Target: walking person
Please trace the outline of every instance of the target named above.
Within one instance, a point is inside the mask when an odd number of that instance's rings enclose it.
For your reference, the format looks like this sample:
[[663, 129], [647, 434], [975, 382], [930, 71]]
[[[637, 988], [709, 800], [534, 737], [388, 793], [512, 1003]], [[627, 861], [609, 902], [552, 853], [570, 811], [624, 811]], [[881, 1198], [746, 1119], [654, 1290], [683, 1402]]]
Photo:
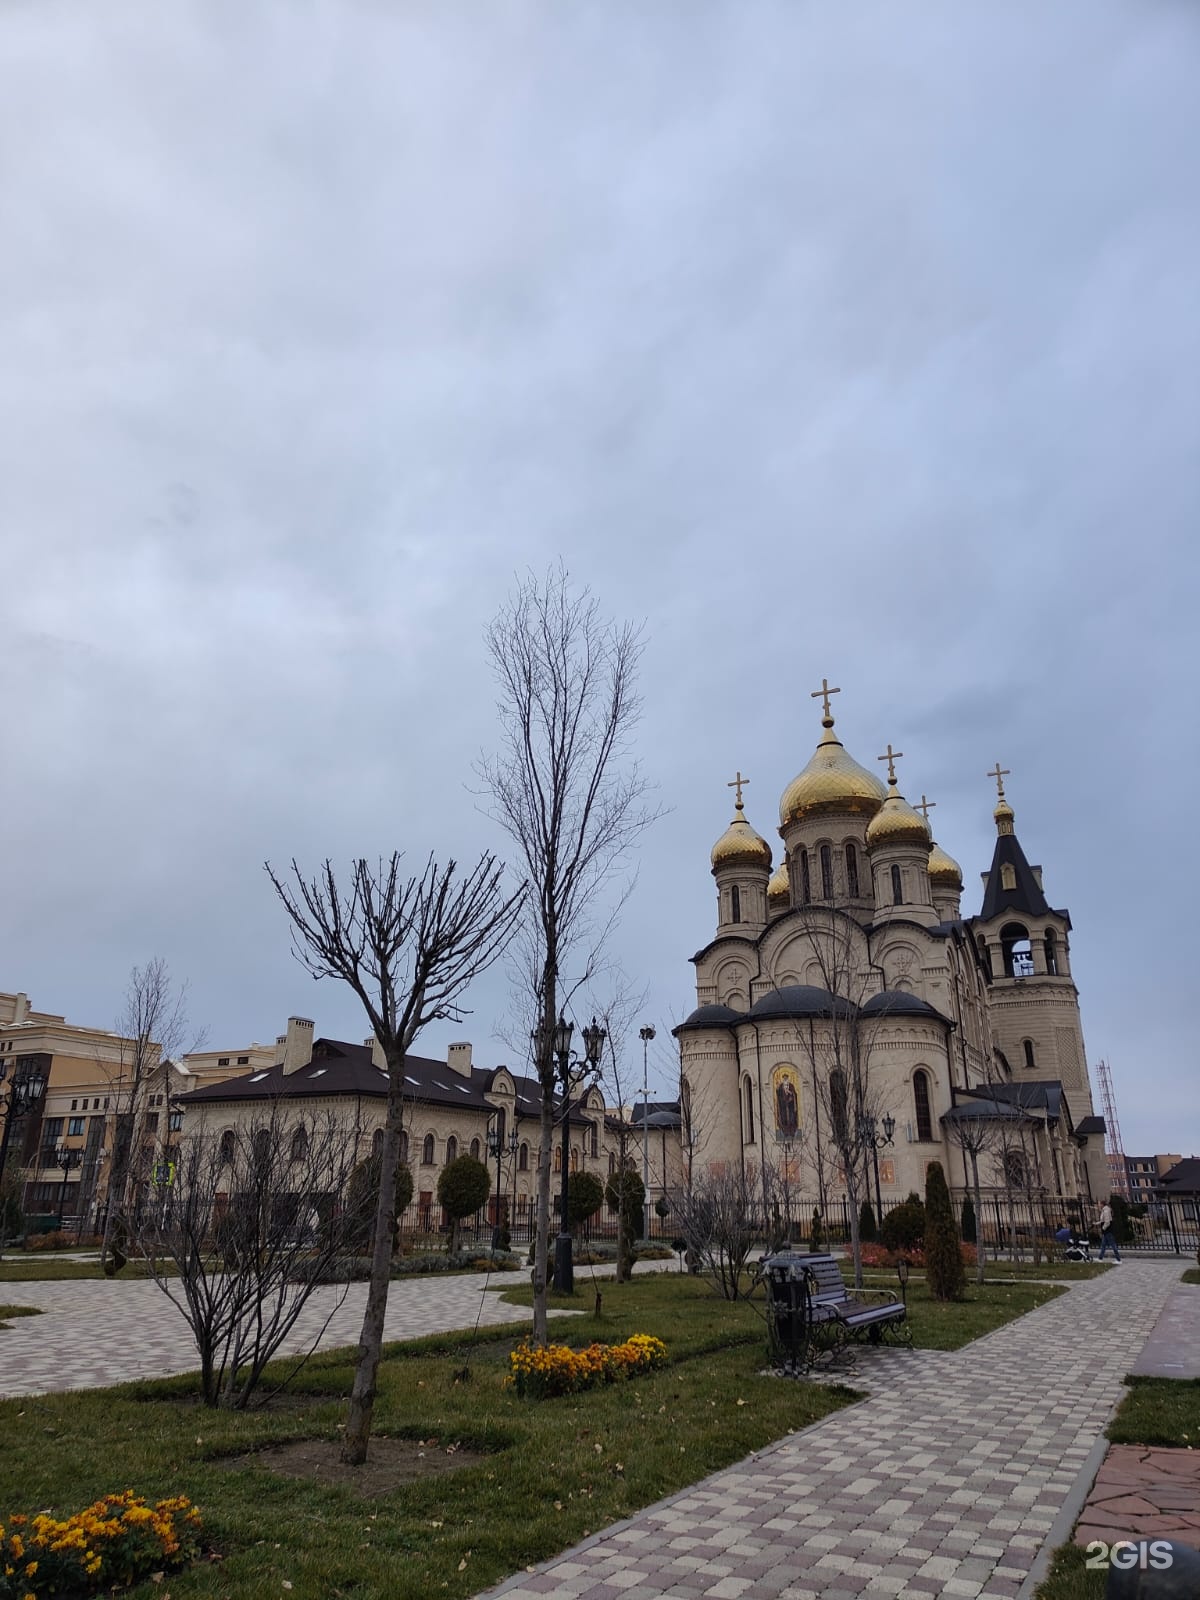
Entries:
[[1101, 1234], [1101, 1247], [1098, 1259], [1103, 1260], [1107, 1249], [1112, 1248], [1115, 1260], [1120, 1263], [1121, 1258], [1113, 1230], [1114, 1220], [1114, 1214], [1110, 1203], [1106, 1201], [1100, 1210], [1099, 1223]]

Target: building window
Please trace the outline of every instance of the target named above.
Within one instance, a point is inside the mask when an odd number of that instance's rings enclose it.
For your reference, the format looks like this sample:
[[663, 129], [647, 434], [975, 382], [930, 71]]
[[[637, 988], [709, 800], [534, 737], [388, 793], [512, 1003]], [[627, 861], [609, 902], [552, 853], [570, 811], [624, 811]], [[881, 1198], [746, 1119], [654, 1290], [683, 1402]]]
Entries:
[[914, 1104], [916, 1123], [916, 1133], [918, 1141], [927, 1142], [932, 1141], [933, 1136], [928, 1074], [920, 1068], [914, 1075], [913, 1082]]
[[1025, 1068], [1031, 1071], [1036, 1069], [1033, 1040], [1027, 1038], [1023, 1040], [1024, 1062]]
[[593, 1123], [591, 1127], [590, 1140], [590, 1154], [593, 1159], [599, 1158], [599, 1131], [598, 1124]]
[[401, 1162], [407, 1164], [409, 1157], [409, 1135], [407, 1129], [402, 1129], [400, 1133], [399, 1146], [399, 1154]]
[[1051, 976], [1058, 976], [1057, 944], [1055, 931], [1049, 928], [1044, 934], [1044, 945], [1045, 965], [1047, 974]]
[[735, 884], [730, 890], [731, 920], [732, 923], [740, 923], [741, 917], [740, 888]]
[[833, 898], [834, 893], [832, 859], [832, 851], [828, 843], [820, 846], [820, 861], [822, 898], [827, 900]]
[[802, 902], [806, 904], [811, 903], [811, 873], [809, 855], [807, 849], [802, 849], [800, 853], [801, 883]]
[[230, 1057], [226, 1056], [218, 1058], [218, 1066], [226, 1066], [230, 1064]]
[[1015, 1149], [1008, 1149], [1002, 1152], [1002, 1166], [1005, 1184], [1011, 1189], [1020, 1190], [1027, 1187], [1027, 1172], [1025, 1158], [1022, 1151]]
[[751, 1081], [748, 1077], [744, 1081], [744, 1094], [745, 1142], [752, 1145], [755, 1141], [753, 1094]]
[[45, 1118], [43, 1125], [42, 1136], [43, 1144], [52, 1145], [62, 1137], [64, 1122], [63, 1117]]
[[81, 1116], [74, 1116], [69, 1119], [67, 1127], [67, 1137], [82, 1137], [85, 1130], [85, 1119]]
[[183, 1124], [183, 1112], [180, 1110], [172, 1110], [169, 1114], [169, 1132], [180, 1132]]
[[308, 1146], [308, 1135], [306, 1129], [302, 1123], [294, 1131], [291, 1143], [291, 1161], [296, 1162], [303, 1160], [307, 1152]]
[[522, 1142], [519, 1148], [518, 1157], [518, 1170], [524, 1172], [528, 1171], [529, 1165], [529, 1148], [527, 1143]]
[[572, 1174], [578, 1172], [579, 1162], [579, 1152], [578, 1147], [572, 1146], [570, 1154], [570, 1170]]
[[898, 905], [903, 904], [903, 889], [901, 872], [898, 865], [893, 864], [890, 869], [893, 904]]
[[562, 1168], [562, 1153], [561, 1146], [556, 1144], [554, 1148], [554, 1152], [553, 1169], [555, 1173], [561, 1174]]
[[1001, 886], [1003, 891], [1015, 891], [1017, 886], [1015, 868], [1011, 863], [1001, 863]]
[[1005, 975], [1011, 978], [1022, 978], [1031, 976], [1034, 970], [1031, 952], [1031, 943], [1027, 929], [1022, 925], [1013, 923], [1003, 926], [1000, 935]]
[[856, 848], [853, 842], [847, 841], [845, 848], [845, 857], [848, 895], [852, 898], [858, 898], [860, 894], [860, 886], [857, 853]]
[[78, 1103], [77, 1099], [72, 1099], [70, 1106], [70, 1109], [73, 1113], [77, 1108]]
[[424, 1137], [422, 1152], [422, 1164], [430, 1165], [434, 1164], [435, 1156], [434, 1137], [431, 1133]]
[[220, 1158], [222, 1165], [231, 1165], [234, 1159], [236, 1146], [236, 1136], [232, 1130], [227, 1130], [221, 1135], [220, 1148]]
[[445, 1158], [447, 1164], [458, 1158], [458, 1141], [456, 1137], [452, 1135], [446, 1140], [446, 1154]]
[[481, 1146], [479, 1138], [473, 1138], [470, 1145], [470, 1154], [474, 1159], [479, 1160], [481, 1153]]
[[249, 1064], [250, 1058], [248, 1055], [241, 1055], [237, 1057], [237, 1065], [245, 1065]]
[[159, 1118], [156, 1112], [147, 1113], [145, 1120], [145, 1131], [151, 1134], [156, 1134], [157, 1132]]

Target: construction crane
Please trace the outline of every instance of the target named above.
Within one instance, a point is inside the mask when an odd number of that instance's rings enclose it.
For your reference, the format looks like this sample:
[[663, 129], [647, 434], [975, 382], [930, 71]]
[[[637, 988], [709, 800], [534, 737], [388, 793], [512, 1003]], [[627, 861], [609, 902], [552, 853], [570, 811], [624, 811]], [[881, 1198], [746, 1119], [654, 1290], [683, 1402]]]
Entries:
[[1116, 1106], [1111, 1070], [1106, 1060], [1101, 1059], [1098, 1063], [1096, 1070], [1102, 1093], [1106, 1131], [1106, 1157], [1112, 1192], [1121, 1194], [1128, 1199], [1130, 1194], [1128, 1171]]

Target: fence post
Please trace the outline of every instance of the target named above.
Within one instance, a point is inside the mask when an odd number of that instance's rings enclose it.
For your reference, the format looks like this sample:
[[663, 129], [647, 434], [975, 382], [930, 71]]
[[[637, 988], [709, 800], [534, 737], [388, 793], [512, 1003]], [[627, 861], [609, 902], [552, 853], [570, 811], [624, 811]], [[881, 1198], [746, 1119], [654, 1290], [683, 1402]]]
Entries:
[[1168, 1218], [1173, 1244], [1174, 1252], [1177, 1256], [1181, 1254], [1180, 1243], [1174, 1215], [1174, 1204], [1173, 1200], [1167, 1200], [1167, 1206]]

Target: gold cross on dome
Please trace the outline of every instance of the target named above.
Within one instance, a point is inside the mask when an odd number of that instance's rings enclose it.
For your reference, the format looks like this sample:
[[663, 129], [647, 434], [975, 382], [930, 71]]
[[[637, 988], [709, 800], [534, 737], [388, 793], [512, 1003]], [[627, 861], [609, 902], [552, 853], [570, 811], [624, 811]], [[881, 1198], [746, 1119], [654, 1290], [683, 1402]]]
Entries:
[[876, 760], [888, 762], [889, 783], [894, 785], [896, 781], [895, 766], [895, 760], [903, 757], [903, 752], [894, 752], [889, 741], [886, 753], [877, 757]]
[[736, 807], [741, 810], [743, 804], [742, 795], [742, 790], [744, 786], [748, 784], [750, 780], [742, 775], [739, 768], [736, 774], [735, 780], [730, 781], [727, 786], [736, 788]]
[[823, 677], [821, 689], [810, 693], [810, 698], [823, 698], [823, 716], [828, 719], [831, 715], [830, 706], [830, 697], [834, 694], [841, 692], [839, 687], [829, 687], [827, 678]]
[[922, 793], [921, 800], [914, 808], [921, 811], [926, 822], [928, 822], [928, 810], [936, 808], [937, 803], [928, 801], [925, 795]]
[[985, 775], [996, 778], [999, 799], [1003, 800], [1005, 796], [1003, 781], [1004, 776], [1011, 775], [1011, 769], [1002, 769], [997, 761], [995, 768], [990, 771]]

